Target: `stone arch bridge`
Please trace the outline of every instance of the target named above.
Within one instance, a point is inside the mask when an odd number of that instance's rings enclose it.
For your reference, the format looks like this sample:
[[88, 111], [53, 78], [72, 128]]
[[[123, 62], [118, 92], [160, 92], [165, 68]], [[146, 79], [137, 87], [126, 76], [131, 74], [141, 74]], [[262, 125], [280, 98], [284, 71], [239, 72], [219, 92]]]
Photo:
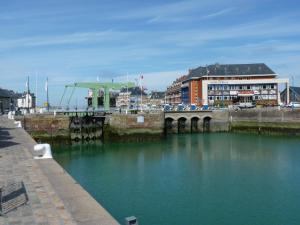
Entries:
[[165, 119], [165, 127], [166, 133], [191, 133], [217, 131], [228, 131], [229, 125], [228, 113], [223, 111], [170, 111], [165, 113], [164, 117]]

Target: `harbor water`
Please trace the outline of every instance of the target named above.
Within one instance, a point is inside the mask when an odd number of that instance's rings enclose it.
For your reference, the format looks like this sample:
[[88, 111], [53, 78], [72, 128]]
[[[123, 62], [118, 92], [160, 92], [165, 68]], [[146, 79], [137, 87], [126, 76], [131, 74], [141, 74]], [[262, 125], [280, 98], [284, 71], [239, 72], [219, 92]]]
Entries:
[[282, 224], [292, 225], [300, 224], [300, 139], [295, 137], [273, 136], [264, 136], [244, 134], [212, 133], [204, 134], [171, 135], [164, 140], [153, 142], [131, 143], [102, 143], [54, 146], [54, 159], [69, 173], [104, 207], [123, 225], [125, 217], [135, 215], [138, 219], [140, 225], [249, 225], [257, 224], [270, 225]]

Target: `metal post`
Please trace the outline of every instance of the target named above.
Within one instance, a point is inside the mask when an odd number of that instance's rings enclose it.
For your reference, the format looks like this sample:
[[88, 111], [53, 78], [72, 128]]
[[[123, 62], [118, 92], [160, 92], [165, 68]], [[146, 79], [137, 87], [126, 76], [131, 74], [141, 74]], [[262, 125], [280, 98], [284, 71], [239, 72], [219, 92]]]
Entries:
[[48, 85], [48, 78], [47, 76], [46, 84], [47, 98], [47, 110], [49, 113], [49, 98]]
[[37, 82], [37, 73], [36, 71], [35, 78], [35, 95], [36, 99], [35, 104], [35, 111], [37, 111], [37, 104], [38, 96], [37, 85], [38, 87]]
[[128, 74], [127, 72], [126, 80], [127, 84], [126, 82], [126, 90], [127, 88], [126, 92], [127, 90], [126, 95], [126, 102], [127, 106], [126, 115], [129, 110], [129, 103], [130, 105], [128, 90]]
[[289, 94], [289, 84], [287, 81], [286, 86], [287, 93], [286, 91], [287, 96], [286, 94], [287, 97], [286, 98], [286, 103], [288, 106], [290, 97]]
[[106, 87], [104, 89], [104, 110], [109, 110], [110, 106], [110, 100], [109, 89], [110, 88]]
[[27, 111], [29, 114], [29, 91], [30, 93], [29, 86], [29, 77], [28, 75], [27, 82], [27, 95], [25, 97], [25, 101], [27, 104]]
[[142, 106], [142, 91], [143, 93], [142, 86], [142, 75], [140, 78], [140, 82], [141, 96], [141, 100], [140, 104], [141, 112], [143, 111]]
[[92, 107], [95, 109], [99, 108], [98, 107], [98, 93], [96, 93], [100, 91], [97, 89], [91, 89], [92, 91]]

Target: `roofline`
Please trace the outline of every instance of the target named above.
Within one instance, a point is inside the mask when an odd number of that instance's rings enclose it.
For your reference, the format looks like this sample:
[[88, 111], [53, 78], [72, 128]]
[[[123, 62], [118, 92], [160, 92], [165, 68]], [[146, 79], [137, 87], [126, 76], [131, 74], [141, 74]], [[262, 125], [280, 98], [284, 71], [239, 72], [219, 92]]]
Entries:
[[205, 75], [197, 77], [191, 77], [181, 82], [185, 82], [191, 80], [195, 80], [201, 78], [217, 77], [247, 77], [251, 76], [252, 77], [259, 76], [263, 77], [264, 76], [277, 76], [279, 75], [275, 73], [273, 74], [258, 74], [242, 75]]
[[237, 76], [244, 76], [242, 77], [249, 76], [275, 76], [279, 75], [275, 73], [273, 74], [256, 74], [242, 75], [229, 75], [231, 74], [227, 75], [204, 75], [201, 77], [222, 77], [226, 76], [224, 77]]

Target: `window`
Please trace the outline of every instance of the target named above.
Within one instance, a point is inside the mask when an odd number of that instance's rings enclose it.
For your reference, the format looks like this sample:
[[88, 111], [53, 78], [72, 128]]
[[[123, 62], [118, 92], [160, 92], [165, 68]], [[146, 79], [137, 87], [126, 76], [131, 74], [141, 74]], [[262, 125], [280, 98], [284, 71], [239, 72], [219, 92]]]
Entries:
[[247, 85], [247, 89], [250, 90], [250, 85]]
[[266, 89], [266, 85], [263, 85], [263, 89]]
[[272, 83], [271, 85], [271, 89], [274, 89], [274, 85]]
[[239, 86], [239, 90], [242, 90], [242, 86]]

